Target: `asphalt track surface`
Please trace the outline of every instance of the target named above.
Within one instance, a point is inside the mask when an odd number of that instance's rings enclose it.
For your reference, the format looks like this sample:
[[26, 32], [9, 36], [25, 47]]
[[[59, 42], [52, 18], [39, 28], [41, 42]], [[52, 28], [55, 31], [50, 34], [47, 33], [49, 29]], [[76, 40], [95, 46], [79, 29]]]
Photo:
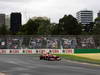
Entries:
[[87, 64], [74, 62], [63, 59], [60, 61], [51, 61], [39, 60], [39, 57], [38, 56], [26, 55], [0, 55], [0, 72], [5, 73], [7, 75], [100, 75], [100, 66]]

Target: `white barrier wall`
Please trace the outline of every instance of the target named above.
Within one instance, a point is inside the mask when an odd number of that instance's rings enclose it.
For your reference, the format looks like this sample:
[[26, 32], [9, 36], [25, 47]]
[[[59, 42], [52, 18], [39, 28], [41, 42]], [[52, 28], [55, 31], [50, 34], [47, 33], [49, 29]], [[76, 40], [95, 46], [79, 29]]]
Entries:
[[42, 54], [46, 53], [57, 54], [73, 54], [74, 53], [74, 49], [62, 49], [64, 50], [58, 49], [0, 49], [0, 54]]

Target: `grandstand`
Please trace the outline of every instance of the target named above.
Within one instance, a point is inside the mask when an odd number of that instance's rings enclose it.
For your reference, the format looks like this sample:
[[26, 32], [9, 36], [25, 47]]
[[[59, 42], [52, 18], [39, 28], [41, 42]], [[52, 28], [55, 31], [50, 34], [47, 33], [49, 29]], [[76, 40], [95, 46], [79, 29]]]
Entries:
[[68, 49], [72, 48], [76, 49], [74, 48], [83, 49], [94, 49], [98, 48], [96, 49], [100, 48], [100, 36], [92, 36], [94, 35], [90, 36], [66, 36], [62, 35], [64, 36], [0, 36], [0, 49]]

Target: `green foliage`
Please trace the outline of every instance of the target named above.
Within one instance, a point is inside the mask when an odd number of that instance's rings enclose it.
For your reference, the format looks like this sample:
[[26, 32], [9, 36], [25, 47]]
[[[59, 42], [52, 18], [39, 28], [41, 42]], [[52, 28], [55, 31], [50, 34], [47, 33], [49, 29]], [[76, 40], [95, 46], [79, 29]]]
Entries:
[[95, 25], [94, 23], [92, 34], [95, 35], [100, 35], [100, 17], [97, 17], [95, 20]]
[[50, 27], [49, 29], [50, 25], [50, 21], [49, 20], [45, 20], [41, 18], [38, 18], [34, 20], [30, 19], [29, 20], [24, 26], [23, 24], [23, 28], [22, 26], [20, 33], [19, 31], [18, 34], [25, 35], [48, 35], [50, 32]]
[[6, 25], [1, 25], [0, 30], [0, 35], [5, 35], [9, 34], [9, 32]]
[[51, 23], [50, 30], [50, 34], [53, 35], [59, 35], [60, 34], [60, 30], [58, 28], [58, 24], [54, 23]]
[[50, 27], [51, 25], [49, 20], [43, 20], [39, 22], [38, 33], [36, 34], [41, 35], [49, 35], [50, 33]]
[[98, 35], [100, 35], [100, 24], [98, 23], [97, 25], [96, 23], [93, 31], [93, 34]]
[[78, 24], [77, 20], [71, 15], [67, 15], [69, 16], [65, 15], [64, 17], [59, 20], [59, 24], [54, 23], [50, 23], [50, 20], [46, 20], [42, 18], [38, 18], [33, 20], [32, 19], [28, 19], [30, 20], [24, 25], [23, 26], [21, 30], [22, 31], [17, 33], [19, 34], [23, 35], [21, 34], [26, 35], [77, 35], [81, 34], [81, 32], [82, 28], [80, 24]]
[[97, 21], [99, 20], [100, 22], [100, 17], [98, 17], [94, 20]]
[[82, 30], [82, 29], [81, 25], [76, 21], [78, 20], [71, 15], [67, 15], [69, 16], [65, 15], [64, 17], [59, 20], [59, 23], [57, 27], [58, 30], [61, 35], [63, 34], [66, 35], [77, 35], [81, 34]]
[[24, 25], [23, 26], [21, 29], [21, 34], [28, 35], [36, 34], [37, 33], [38, 25], [36, 22], [31, 19], [29, 19], [27, 23]]

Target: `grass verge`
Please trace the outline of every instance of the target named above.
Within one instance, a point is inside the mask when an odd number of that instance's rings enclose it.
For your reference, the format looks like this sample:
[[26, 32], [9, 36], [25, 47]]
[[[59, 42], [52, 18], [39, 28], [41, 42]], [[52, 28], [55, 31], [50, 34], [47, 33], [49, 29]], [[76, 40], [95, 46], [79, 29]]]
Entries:
[[100, 60], [92, 59], [84, 57], [82, 57], [74, 55], [61, 54], [54, 54], [61, 57], [62, 58], [73, 61], [83, 62], [87, 63], [96, 64], [100, 65]]

